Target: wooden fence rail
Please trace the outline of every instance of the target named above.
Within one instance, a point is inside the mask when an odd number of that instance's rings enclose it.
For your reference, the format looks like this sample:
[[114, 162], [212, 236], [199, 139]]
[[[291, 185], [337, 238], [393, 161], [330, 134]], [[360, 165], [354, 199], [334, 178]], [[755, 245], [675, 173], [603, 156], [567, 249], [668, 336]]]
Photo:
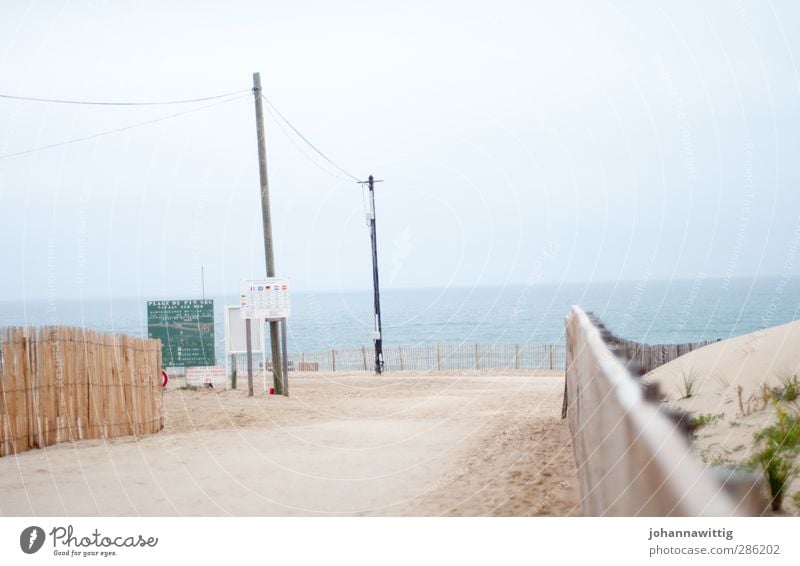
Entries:
[[[566, 324], [567, 344], [567, 364], [564, 410], [569, 423], [581, 491], [581, 503], [585, 516], [723, 516], [758, 514], [764, 507], [753, 479], [727, 470], [717, 476], [703, 465], [691, 448], [688, 438], [655, 403], [645, 401], [640, 386], [628, 371], [622, 359], [615, 355], [601, 336], [601, 331], [579, 307], [573, 307]], [[744, 497], [732, 496], [726, 486], [745, 485]]]
[[67, 441], [155, 433], [163, 428], [161, 369], [161, 344], [159, 340], [143, 339], [76, 328], [51, 326], [36, 328], [0, 328], [0, 457]]

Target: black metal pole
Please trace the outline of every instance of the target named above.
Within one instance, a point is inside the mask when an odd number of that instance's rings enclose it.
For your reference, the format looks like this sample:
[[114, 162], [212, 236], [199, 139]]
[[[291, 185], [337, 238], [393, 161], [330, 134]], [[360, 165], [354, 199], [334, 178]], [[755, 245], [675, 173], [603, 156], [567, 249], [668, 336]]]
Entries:
[[377, 244], [375, 209], [374, 184], [374, 178], [371, 174], [368, 179], [371, 207], [370, 232], [372, 251], [373, 273], [374, 301], [375, 325], [375, 333], [374, 337], [375, 347], [375, 373], [378, 375], [382, 373], [384, 364], [382, 349], [382, 333], [380, 303], [379, 278], [378, 271]]

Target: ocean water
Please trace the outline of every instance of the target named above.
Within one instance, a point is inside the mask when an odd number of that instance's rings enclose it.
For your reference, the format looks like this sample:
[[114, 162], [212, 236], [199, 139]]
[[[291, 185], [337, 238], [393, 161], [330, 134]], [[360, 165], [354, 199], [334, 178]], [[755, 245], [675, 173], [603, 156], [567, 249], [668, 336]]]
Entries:
[[[647, 343], [676, 343], [723, 339], [791, 321], [800, 318], [800, 278], [725, 279], [705, 279], [670, 281], [604, 282], [495, 287], [383, 290], [381, 297], [384, 342], [387, 346], [432, 343], [555, 343], [564, 341], [564, 318], [573, 304], [597, 314], [618, 336]], [[347, 292], [295, 293], [292, 297], [292, 316], [289, 321], [289, 351], [297, 353], [371, 345], [372, 319], [372, 291]], [[118, 297], [102, 299], [0, 302], [0, 326], [54, 324], [86, 327], [141, 336], [147, 336], [146, 301], [167, 298], [199, 298], [150, 296], [139, 298]], [[218, 362], [224, 354], [223, 305], [238, 305], [238, 297], [207, 296], [214, 299], [216, 312], [215, 339]]]

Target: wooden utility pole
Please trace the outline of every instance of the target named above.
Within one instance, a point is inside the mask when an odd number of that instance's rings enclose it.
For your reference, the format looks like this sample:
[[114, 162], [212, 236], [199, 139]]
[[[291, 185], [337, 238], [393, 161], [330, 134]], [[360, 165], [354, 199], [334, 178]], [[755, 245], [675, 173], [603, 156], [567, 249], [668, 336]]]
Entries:
[[[253, 76], [253, 89], [255, 104], [258, 146], [262, 215], [267, 277], [275, 277], [275, 267], [272, 236], [272, 230], [267, 169], [261, 87], [260, 73], [256, 72]], [[281, 375], [281, 360], [279, 340], [279, 322], [271, 320], [269, 324], [272, 362], [273, 382], [276, 394], [283, 395], [283, 381]]]
[[252, 356], [251, 333], [251, 319], [247, 318], [245, 321], [246, 327], [246, 341], [247, 363], [248, 385], [248, 396], [252, 397], [254, 393], [253, 373]]
[[374, 308], [375, 324], [373, 337], [375, 345], [375, 373], [378, 375], [382, 373], [384, 366], [384, 362], [382, 350], [382, 333], [378, 268], [375, 210], [374, 182], [382, 182], [370, 175], [367, 182], [370, 195], [370, 209], [367, 213], [369, 223], [372, 252], [373, 274]]

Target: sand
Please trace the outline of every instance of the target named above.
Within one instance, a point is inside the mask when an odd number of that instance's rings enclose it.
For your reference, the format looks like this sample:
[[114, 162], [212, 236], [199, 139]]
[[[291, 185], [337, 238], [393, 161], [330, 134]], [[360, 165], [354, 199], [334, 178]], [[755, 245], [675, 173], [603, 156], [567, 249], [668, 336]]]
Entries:
[[579, 513], [579, 497], [568, 427], [559, 417], [564, 376], [474, 372], [466, 375], [392, 374], [377, 378], [368, 374], [292, 374], [290, 398], [270, 396], [259, 391], [250, 399], [245, 391], [181, 390], [173, 388], [165, 392], [166, 426], [161, 433], [137, 439], [131, 437], [64, 444], [0, 459], [0, 515], [157, 516], [410, 515], [562, 515]]
[[[698, 429], [694, 443], [696, 449], [705, 462], [718, 465], [739, 464], [747, 461], [755, 451], [754, 434], [774, 421], [776, 416], [776, 404], [763, 400], [762, 387], [778, 387], [782, 377], [800, 374], [800, 322], [795, 322], [718, 342], [687, 354], [655, 370], [646, 376], [646, 380], [659, 383], [668, 403], [689, 412], [694, 416], [704, 415], [711, 416], [712, 422]], [[800, 509], [791, 499], [792, 495], [800, 491], [800, 480], [795, 480], [790, 486], [785, 502], [786, 512], [797, 514]], [[691, 397], [686, 398], [686, 380], [693, 383]], [[797, 411], [797, 403], [790, 403], [788, 407]], [[740, 402], [738, 387], [742, 388]]]

